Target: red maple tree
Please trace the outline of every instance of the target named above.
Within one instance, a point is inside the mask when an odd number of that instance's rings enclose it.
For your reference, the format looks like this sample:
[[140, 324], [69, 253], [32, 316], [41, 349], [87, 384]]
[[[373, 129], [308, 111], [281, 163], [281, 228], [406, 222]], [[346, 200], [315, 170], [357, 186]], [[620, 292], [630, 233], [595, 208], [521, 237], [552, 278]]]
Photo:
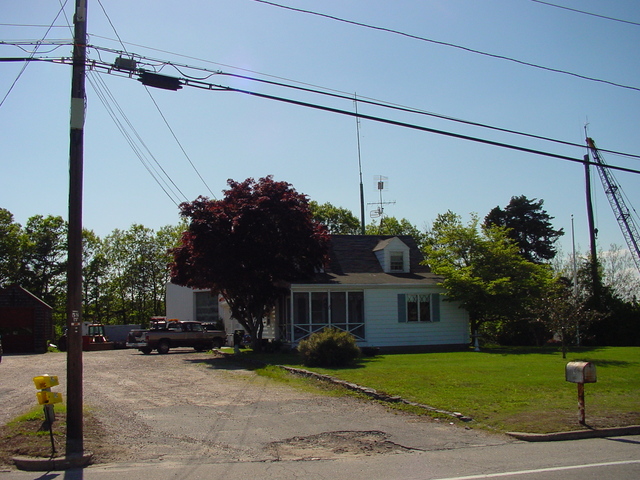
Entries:
[[271, 175], [256, 182], [250, 178], [241, 183], [228, 179], [229, 189], [225, 190], [223, 200], [213, 200], [203, 197], [180, 205], [181, 215], [189, 220], [189, 227], [182, 235], [180, 246], [172, 250], [171, 281], [176, 284], [201, 289], [209, 289], [222, 295], [229, 305], [232, 314], [251, 336], [254, 350], [261, 350], [264, 320], [271, 314], [279, 297], [287, 293], [290, 281], [308, 278], [324, 266], [328, 254], [329, 235], [325, 226], [313, 220], [306, 196], [296, 192], [289, 183], [274, 181]]

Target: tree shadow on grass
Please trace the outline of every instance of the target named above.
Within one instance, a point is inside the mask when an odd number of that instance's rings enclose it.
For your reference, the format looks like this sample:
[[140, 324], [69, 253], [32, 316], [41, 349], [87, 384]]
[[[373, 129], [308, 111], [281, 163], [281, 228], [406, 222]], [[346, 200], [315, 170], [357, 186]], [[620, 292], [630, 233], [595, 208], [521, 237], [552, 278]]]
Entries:
[[588, 357], [584, 358], [581, 357], [579, 361], [590, 362], [597, 366], [627, 367], [636, 366], [640, 364], [640, 362], [632, 362], [617, 360], [595, 359], [589, 359]]
[[[559, 346], [547, 346], [541, 347], [527, 346], [523, 347], [513, 346], [493, 346], [481, 348], [481, 353], [497, 354], [506, 356], [509, 355], [527, 355], [531, 354], [552, 355], [562, 354], [562, 348]], [[603, 347], [572, 347], [567, 348], [567, 355], [574, 355], [586, 352], [595, 352], [603, 350]]]

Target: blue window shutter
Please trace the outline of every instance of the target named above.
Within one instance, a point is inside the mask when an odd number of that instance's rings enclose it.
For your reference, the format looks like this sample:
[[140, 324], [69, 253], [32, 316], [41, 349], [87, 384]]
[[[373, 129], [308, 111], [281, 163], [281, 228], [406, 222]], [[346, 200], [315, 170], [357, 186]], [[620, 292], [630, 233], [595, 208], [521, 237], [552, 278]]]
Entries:
[[398, 294], [397, 296], [398, 308], [398, 322], [406, 322], [407, 320], [406, 307], [406, 295], [404, 294]]
[[435, 293], [431, 295], [430, 301], [431, 305], [431, 322], [440, 322], [440, 294]]

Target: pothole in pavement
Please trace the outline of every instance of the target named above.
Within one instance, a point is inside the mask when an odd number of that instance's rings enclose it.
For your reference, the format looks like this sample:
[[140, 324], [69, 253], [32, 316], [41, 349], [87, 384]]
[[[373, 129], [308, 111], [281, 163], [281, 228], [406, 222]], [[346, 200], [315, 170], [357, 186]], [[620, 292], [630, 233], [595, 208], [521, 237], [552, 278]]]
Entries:
[[267, 449], [279, 460], [307, 460], [326, 459], [350, 456], [356, 456], [411, 452], [415, 449], [405, 447], [387, 440], [388, 435], [381, 431], [338, 431], [334, 432], [326, 432], [309, 436], [299, 436], [284, 440], [270, 443]]

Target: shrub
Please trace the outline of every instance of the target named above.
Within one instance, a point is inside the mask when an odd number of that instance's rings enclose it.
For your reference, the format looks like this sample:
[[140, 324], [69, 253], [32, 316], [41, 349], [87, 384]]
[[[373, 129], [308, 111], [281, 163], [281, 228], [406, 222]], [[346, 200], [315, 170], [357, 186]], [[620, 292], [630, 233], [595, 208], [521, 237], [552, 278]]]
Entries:
[[313, 334], [299, 343], [298, 350], [304, 364], [308, 366], [333, 367], [337, 367], [349, 365], [357, 359], [361, 353], [353, 335], [333, 327], [329, 327]]

